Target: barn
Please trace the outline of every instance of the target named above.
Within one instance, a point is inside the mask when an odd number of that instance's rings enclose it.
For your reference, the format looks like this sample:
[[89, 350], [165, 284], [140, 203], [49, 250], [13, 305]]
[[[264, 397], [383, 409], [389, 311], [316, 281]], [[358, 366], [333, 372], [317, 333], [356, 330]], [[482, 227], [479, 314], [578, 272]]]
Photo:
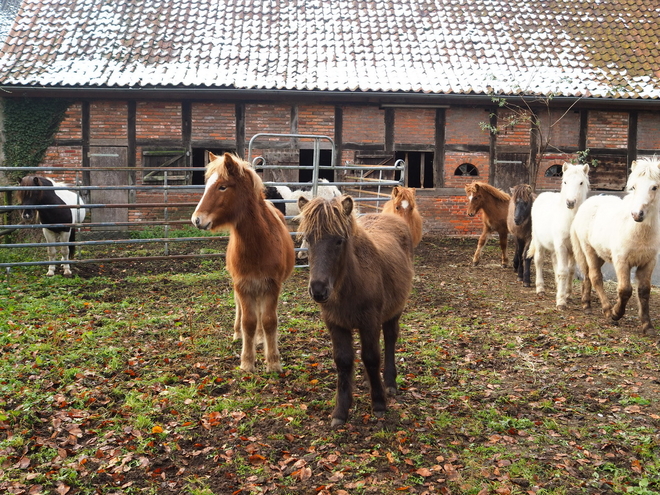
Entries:
[[[267, 163], [287, 167], [308, 163], [316, 152], [323, 164], [391, 164], [404, 159], [406, 185], [415, 187], [427, 230], [449, 235], [469, 235], [480, 231], [479, 220], [466, 217], [463, 185], [476, 179], [504, 189], [525, 181], [539, 190], [557, 188], [563, 161], [590, 163], [592, 189], [622, 191], [630, 163], [639, 156], [660, 153], [659, 9], [648, 0], [605, 1], [467, 0], [404, 1], [168, 0], [75, 0], [22, 1], [2, 3], [6, 36], [0, 61], [3, 108], [3, 165], [14, 166], [26, 163], [17, 158], [18, 137], [33, 132], [28, 123], [17, 133], [15, 125], [37, 109], [45, 120], [53, 119], [47, 147], [27, 150], [42, 166], [63, 167], [62, 177], [89, 186], [162, 182], [162, 171], [171, 166], [180, 172], [169, 174], [176, 184], [203, 184], [201, 172], [181, 173], [180, 168], [205, 166], [208, 151], [262, 156]], [[148, 194], [90, 188], [93, 203], [125, 203], [149, 201]], [[147, 220], [150, 212], [117, 208], [97, 211], [95, 222]], [[330, 139], [266, 139], [250, 148], [257, 134], [323, 136]], [[310, 180], [302, 171], [287, 171], [286, 180]], [[97, 172], [102, 167], [115, 167], [112, 172]]]

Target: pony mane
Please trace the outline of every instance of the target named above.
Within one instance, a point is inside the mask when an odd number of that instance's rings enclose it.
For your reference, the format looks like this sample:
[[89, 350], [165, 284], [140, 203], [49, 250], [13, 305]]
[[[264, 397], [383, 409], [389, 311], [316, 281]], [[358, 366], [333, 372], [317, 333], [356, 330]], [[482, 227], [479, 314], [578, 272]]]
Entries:
[[642, 157], [633, 162], [630, 176], [629, 177], [626, 188], [628, 190], [637, 178], [646, 176], [655, 181], [660, 180], [660, 160], [656, 156], [652, 157]]
[[236, 175], [241, 179], [247, 175], [251, 177], [255, 190], [260, 197], [264, 188], [262, 180], [258, 174], [251, 167], [248, 162], [242, 159], [238, 156], [234, 154], [225, 153], [225, 156], [217, 157], [208, 164], [205, 174], [205, 179], [208, 180], [208, 178], [216, 172], [220, 180], [228, 180], [231, 174], [225, 164], [226, 157], [229, 157], [235, 164]]
[[510, 201], [510, 196], [506, 193], [495, 187], [487, 183], [483, 182], [474, 182], [465, 186], [466, 192], [470, 193], [474, 193], [478, 188], [482, 188], [489, 194], [499, 201], [506, 202]]
[[316, 240], [324, 235], [333, 235], [347, 238], [357, 229], [355, 209], [347, 216], [343, 211], [342, 202], [346, 197], [344, 196], [328, 199], [318, 196], [307, 203], [303, 208], [299, 216], [300, 220], [299, 231], [300, 229], [300, 236], [305, 236]]
[[[34, 175], [27, 175], [22, 178], [19, 184], [20, 187], [28, 187], [35, 186], [35, 179], [37, 182], [37, 186], [47, 187], [56, 185], [56, 182], [46, 177]], [[17, 198], [20, 204], [26, 199], [39, 199], [48, 191], [40, 190], [17, 190]]]
[[530, 185], [526, 184], [519, 184], [514, 187], [511, 196], [511, 198], [516, 200], [520, 198], [523, 201], [527, 202], [531, 200], [533, 195], [532, 189]]

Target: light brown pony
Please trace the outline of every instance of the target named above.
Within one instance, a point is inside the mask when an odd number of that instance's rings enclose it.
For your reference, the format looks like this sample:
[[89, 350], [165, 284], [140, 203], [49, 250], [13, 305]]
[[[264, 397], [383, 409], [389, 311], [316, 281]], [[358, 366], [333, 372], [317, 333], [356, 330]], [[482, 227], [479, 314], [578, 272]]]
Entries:
[[191, 219], [193, 224], [200, 229], [216, 231], [225, 228], [231, 230], [226, 255], [226, 265], [234, 284], [236, 307], [236, 316], [234, 326], [234, 339], [243, 338], [240, 369], [250, 372], [255, 370], [255, 336], [264, 336], [264, 349], [267, 371], [282, 371], [277, 343], [277, 304], [282, 285], [292, 272], [295, 260], [293, 241], [286, 225], [284, 217], [272, 204], [264, 199], [262, 182], [260, 178], [247, 162], [234, 155], [226, 153], [220, 158], [210, 152], [210, 162], [207, 167], [205, 191]]
[[[310, 201], [302, 197], [298, 201], [301, 212], [299, 230], [307, 241], [310, 272], [308, 289], [311, 297], [320, 304], [321, 314], [331, 336], [334, 360], [338, 372], [336, 399], [331, 425], [335, 427], [345, 423], [353, 400], [353, 374], [354, 370], [353, 329], [358, 329], [362, 349], [361, 356], [370, 384], [372, 408], [376, 416], [383, 416], [386, 409], [386, 392], [392, 395], [396, 394], [395, 348], [399, 332], [399, 320], [411, 292], [413, 273], [413, 250], [410, 229], [400, 217], [386, 213], [365, 215], [357, 219], [354, 212], [354, 201], [349, 195], [330, 199], [318, 197]], [[380, 373], [380, 341], [381, 327], [385, 346], [384, 388]]]
[[384, 204], [382, 212], [398, 215], [407, 223], [411, 231], [413, 246], [414, 248], [420, 243], [422, 236], [422, 218], [416, 205], [416, 190], [413, 188], [395, 186], [392, 191], [391, 195], [391, 199]]
[[511, 196], [508, 209], [507, 226], [514, 238], [516, 245], [513, 267], [517, 272], [518, 280], [523, 282], [523, 287], [531, 287], [531, 282], [530, 270], [531, 258], [526, 257], [532, 238], [532, 226], [531, 211], [534, 200], [536, 196], [532, 191], [532, 187], [528, 184], [519, 184], [511, 189]]
[[478, 245], [473, 258], [473, 265], [477, 265], [480, 260], [482, 250], [491, 232], [498, 232], [501, 251], [501, 263], [504, 268], [508, 263], [507, 251], [508, 231], [507, 222], [508, 208], [510, 196], [506, 193], [486, 183], [480, 182], [474, 182], [465, 186], [466, 194], [468, 198], [468, 207], [467, 212], [468, 216], [473, 217], [481, 210], [482, 215], [483, 229], [478, 241]]

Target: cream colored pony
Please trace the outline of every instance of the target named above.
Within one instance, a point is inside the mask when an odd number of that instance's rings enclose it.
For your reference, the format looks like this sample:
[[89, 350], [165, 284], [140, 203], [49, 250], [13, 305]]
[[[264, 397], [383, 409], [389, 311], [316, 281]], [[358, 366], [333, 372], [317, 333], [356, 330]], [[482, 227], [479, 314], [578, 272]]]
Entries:
[[[626, 305], [632, 294], [631, 269], [636, 266], [637, 289], [640, 319], [643, 333], [652, 333], [653, 329], [649, 314], [649, 301], [652, 274], [660, 247], [660, 193], [660, 159], [652, 159], [641, 159], [633, 162], [627, 185], [628, 194], [624, 198], [602, 195], [589, 198], [578, 211], [571, 228], [571, 239], [577, 263], [584, 276], [582, 284], [582, 304], [585, 309], [591, 306], [590, 295], [592, 285], [600, 300], [604, 314], [618, 321], [624, 314]], [[616, 272], [618, 300], [613, 307], [604, 291], [601, 267], [606, 262], [612, 263]]]
[[546, 253], [551, 255], [556, 285], [556, 307], [561, 310], [565, 309], [570, 292], [575, 270], [575, 262], [570, 239], [570, 228], [577, 211], [586, 198], [589, 190], [589, 181], [588, 177], [589, 165], [573, 165], [569, 163], [563, 163], [562, 186], [560, 192], [546, 192], [539, 194], [532, 207], [532, 239], [527, 256], [534, 258], [537, 295], [545, 292], [543, 272], [543, 264]]

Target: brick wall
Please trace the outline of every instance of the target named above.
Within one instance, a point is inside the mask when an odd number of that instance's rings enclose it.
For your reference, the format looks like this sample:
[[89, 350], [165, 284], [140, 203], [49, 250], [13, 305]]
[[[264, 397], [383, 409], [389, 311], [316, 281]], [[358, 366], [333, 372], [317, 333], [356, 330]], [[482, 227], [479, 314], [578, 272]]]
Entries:
[[235, 105], [231, 104], [209, 103], [194, 103], [191, 110], [192, 114], [192, 141], [234, 141], [236, 138], [236, 128]]
[[334, 106], [324, 106], [318, 105], [316, 106], [302, 105], [298, 107], [298, 134], [310, 134], [327, 136], [334, 139], [335, 127], [335, 110]]
[[[477, 235], [481, 230], [481, 217], [469, 218], [466, 214], [466, 200], [463, 190], [465, 184], [477, 180], [487, 181], [489, 174], [489, 155], [487, 151], [472, 152], [456, 151], [456, 147], [489, 146], [489, 134], [481, 129], [480, 124], [488, 121], [488, 112], [485, 108], [453, 107], [445, 110], [446, 124], [445, 133], [448, 150], [445, 155], [444, 179], [446, 188], [438, 190], [418, 190], [418, 201], [426, 222], [425, 229], [449, 235]], [[181, 102], [137, 102], [137, 139], [174, 142], [181, 140]], [[236, 138], [235, 103], [196, 103], [192, 103], [192, 139], [198, 142], [233, 142]], [[343, 106], [343, 142], [383, 148], [385, 140], [385, 111], [376, 106]], [[424, 147], [433, 146], [435, 137], [435, 109], [398, 109], [394, 111], [395, 118], [394, 143]], [[92, 140], [109, 140], [126, 139], [127, 103], [123, 101], [95, 101], [90, 103]], [[589, 111], [589, 147], [621, 148], [627, 145], [627, 112]], [[291, 104], [246, 104], [246, 143], [256, 132], [291, 133]], [[551, 143], [556, 146], [578, 148], [580, 113], [553, 110], [549, 116], [539, 112], [545, 130], [551, 131]], [[335, 136], [335, 107], [331, 105], [307, 105], [298, 106], [298, 133]], [[639, 111], [638, 147], [645, 150], [660, 150], [660, 113]], [[68, 144], [50, 147], [43, 162], [47, 166], [79, 167], [82, 161], [82, 147]], [[78, 103], [69, 108], [56, 136], [62, 142], [81, 138], [82, 106]], [[539, 168], [537, 182], [539, 190], [559, 190], [561, 179], [544, 177], [548, 166], [576, 160], [577, 156], [569, 154], [547, 154]], [[529, 145], [529, 122], [524, 122], [499, 135], [499, 145], [525, 148]], [[269, 163], [298, 163], [298, 152], [287, 147], [268, 151]], [[454, 170], [463, 163], [470, 163], [478, 168], [478, 177], [455, 177]], [[133, 220], [162, 217], [162, 211], [135, 210], [129, 214]], [[343, 149], [340, 164], [356, 163], [356, 150]], [[73, 173], [57, 177], [73, 184], [80, 179]], [[190, 212], [172, 210], [171, 216], [188, 217]], [[137, 201], [145, 202], [157, 199], [140, 193]], [[136, 158], [138, 167], [142, 167], [142, 149], [138, 148]], [[257, 149], [255, 155], [266, 151]]]
[[637, 146], [640, 149], [660, 149], [660, 113], [656, 112], [639, 112], [638, 117]]
[[507, 110], [504, 110], [499, 113], [497, 126], [499, 130], [497, 138], [498, 142], [498, 146], [506, 146], [529, 147], [531, 125], [530, 121], [531, 117], [525, 111], [521, 114]]
[[483, 224], [480, 214], [474, 217], [467, 217], [467, 198], [464, 193], [459, 190], [452, 189], [443, 194], [436, 196], [417, 193], [417, 203], [423, 218], [424, 231], [453, 236], [471, 236], [481, 234]]
[[58, 131], [55, 136], [56, 139], [66, 140], [71, 139], [82, 139], [82, 105], [79, 103], [75, 103], [68, 108], [65, 114], [65, 116], [59, 127]]
[[404, 144], [435, 145], [435, 109], [409, 109], [397, 108], [395, 112], [394, 139], [395, 143]]
[[127, 106], [126, 102], [118, 101], [97, 101], [90, 104], [90, 140], [118, 140], [125, 141], [128, 135], [127, 128]]
[[577, 148], [579, 146], [580, 124], [580, 115], [577, 111], [553, 110], [548, 113], [546, 109], [538, 112], [538, 117], [541, 123], [542, 140], [546, 141], [549, 138], [550, 145], [560, 148], [573, 147]]
[[137, 139], [158, 139], [162, 140], [171, 139], [180, 140], [182, 137], [181, 132], [182, 122], [181, 105], [177, 102], [167, 102], [151, 101], [149, 102], [138, 102], [136, 110], [136, 135]]
[[446, 126], [445, 133], [445, 139], [447, 144], [462, 145], [489, 145], [490, 140], [488, 132], [481, 129], [480, 123], [489, 123], [489, 112], [482, 108], [460, 107], [453, 107], [446, 110], [445, 115]]
[[375, 106], [355, 107], [343, 107], [343, 134], [342, 139], [344, 143], [352, 143], [371, 144], [375, 143], [382, 144], [385, 140], [385, 130], [384, 111]]
[[588, 116], [587, 148], [626, 148], [628, 143], [628, 114], [624, 112], [589, 111]]
[[[454, 187], [461, 188], [475, 180], [480, 181], [488, 182], [490, 165], [488, 153], [475, 153], [445, 152], [445, 187]], [[464, 163], [470, 163], [476, 167], [478, 171], [478, 176], [458, 176], [454, 175], [457, 168]]]
[[[43, 166], [69, 168], [79, 167], [82, 162], [82, 147], [78, 146], [53, 146], [49, 147], [41, 164]], [[52, 172], [48, 172], [48, 176], [53, 178], [58, 181], [73, 185], [82, 184], [82, 168], [80, 172], [74, 171]]]

